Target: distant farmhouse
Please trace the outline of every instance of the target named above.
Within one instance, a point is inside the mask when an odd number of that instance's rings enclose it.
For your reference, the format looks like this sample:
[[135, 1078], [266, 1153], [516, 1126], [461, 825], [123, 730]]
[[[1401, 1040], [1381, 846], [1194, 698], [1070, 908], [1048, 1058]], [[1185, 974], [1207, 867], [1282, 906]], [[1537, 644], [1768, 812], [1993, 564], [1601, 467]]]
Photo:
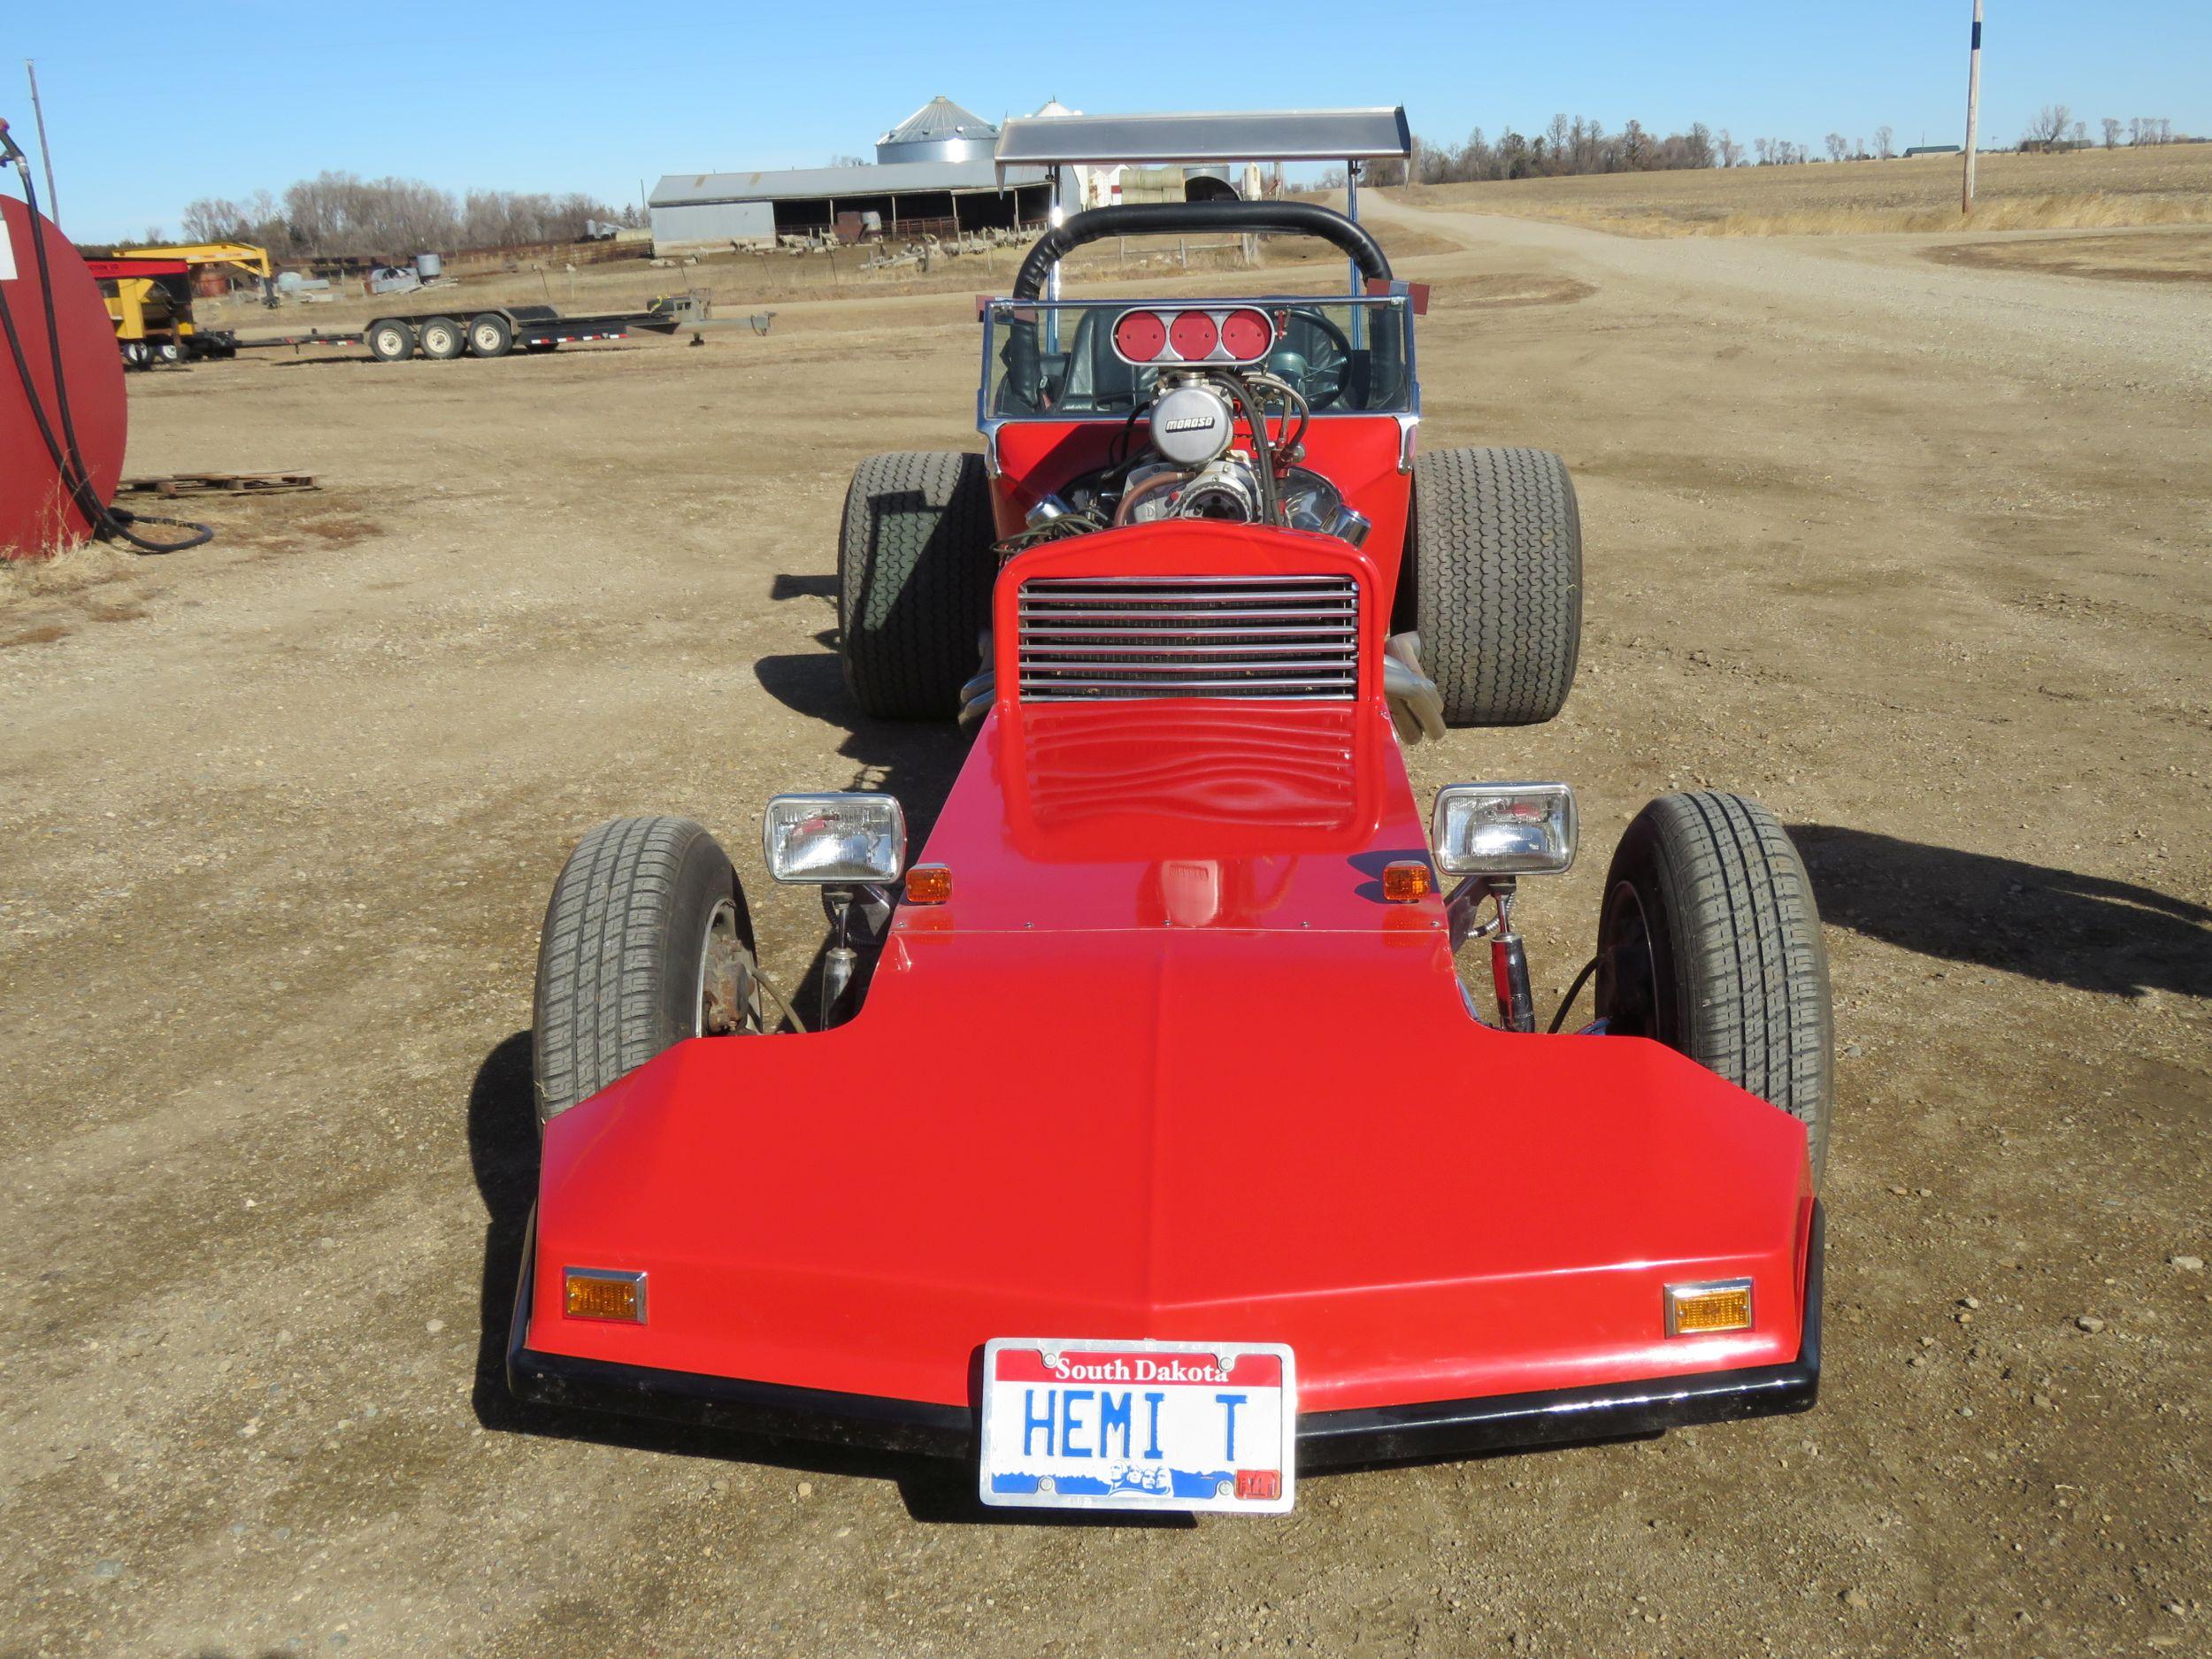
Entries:
[[[651, 192], [649, 204], [654, 246], [661, 254], [772, 246], [781, 236], [833, 237], [851, 243], [875, 235], [900, 239], [1043, 225], [1052, 204], [1049, 174], [1041, 167], [1008, 167], [1002, 181], [992, 158], [998, 127], [940, 96], [879, 136], [873, 164], [774, 171], [664, 175]], [[1234, 198], [1257, 191], [1256, 169], [1213, 166], [1182, 168], [1072, 168], [1064, 190], [1070, 209], [1130, 201]], [[1041, 116], [1074, 114], [1054, 101], [1037, 111]]]

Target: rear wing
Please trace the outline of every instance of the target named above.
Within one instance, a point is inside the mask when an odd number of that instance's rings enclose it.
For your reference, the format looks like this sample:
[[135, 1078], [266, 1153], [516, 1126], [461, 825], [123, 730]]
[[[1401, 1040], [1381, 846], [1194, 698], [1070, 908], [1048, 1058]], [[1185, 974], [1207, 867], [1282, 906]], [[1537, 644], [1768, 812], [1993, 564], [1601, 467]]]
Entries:
[[1412, 136], [1402, 105], [1386, 108], [1097, 116], [1074, 115], [1014, 117], [1004, 121], [993, 155], [1002, 179], [1009, 166], [1201, 165], [1235, 161], [1357, 161], [1409, 157]]

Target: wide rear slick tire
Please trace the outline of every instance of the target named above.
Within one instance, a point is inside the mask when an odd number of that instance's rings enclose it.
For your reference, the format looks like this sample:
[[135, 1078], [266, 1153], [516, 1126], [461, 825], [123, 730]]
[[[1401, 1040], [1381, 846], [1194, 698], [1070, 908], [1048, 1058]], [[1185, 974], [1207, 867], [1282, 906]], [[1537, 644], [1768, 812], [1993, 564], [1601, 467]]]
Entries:
[[572, 852], [556, 885], [541, 934], [534, 1007], [534, 1074], [539, 1121], [541, 1125], [685, 1038], [758, 1030], [752, 932], [745, 900], [729, 858], [711, 835], [696, 823], [672, 816], [616, 818], [589, 832]]
[[1663, 796], [1648, 804], [1625, 831], [1608, 872], [1598, 941], [1597, 1010], [1610, 1034], [1647, 1036], [1664, 1043], [1796, 1118], [1807, 1129], [1809, 1158], [1816, 1184], [1824, 1170], [1833, 1094], [1832, 1017], [1826, 956], [1811, 884], [1793, 841], [1769, 810], [1739, 795], [1701, 790]]
[[864, 713], [886, 719], [950, 719], [959, 712], [959, 692], [979, 667], [979, 639], [988, 624], [995, 570], [991, 550], [995, 536], [988, 481], [981, 456], [971, 453], [908, 452], [872, 457], [859, 465], [846, 499], [839, 541], [840, 648], [847, 687]]
[[1461, 726], [1512, 726], [1544, 722], [1558, 713], [1571, 689], [1578, 656], [1582, 593], [1580, 526], [1573, 485], [1559, 456], [1534, 449], [1466, 448], [1423, 454], [1416, 459], [1408, 549], [1410, 622], [1420, 635], [1422, 662], [1441, 692], [1447, 724]]

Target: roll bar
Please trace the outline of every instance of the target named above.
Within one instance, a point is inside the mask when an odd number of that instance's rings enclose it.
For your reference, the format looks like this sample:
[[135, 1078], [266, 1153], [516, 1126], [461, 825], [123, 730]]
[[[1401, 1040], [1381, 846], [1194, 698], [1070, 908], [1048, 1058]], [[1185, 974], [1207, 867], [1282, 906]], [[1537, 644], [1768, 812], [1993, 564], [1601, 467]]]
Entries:
[[1134, 204], [1079, 211], [1041, 236], [1026, 256], [1013, 281], [1012, 296], [1018, 299], [1040, 299], [1051, 268], [1075, 248], [1111, 235], [1219, 232], [1248, 235], [1270, 233], [1310, 234], [1330, 242], [1346, 253], [1364, 277], [1388, 281], [1392, 271], [1381, 247], [1363, 227], [1333, 210], [1311, 203], [1222, 201], [1201, 203]]

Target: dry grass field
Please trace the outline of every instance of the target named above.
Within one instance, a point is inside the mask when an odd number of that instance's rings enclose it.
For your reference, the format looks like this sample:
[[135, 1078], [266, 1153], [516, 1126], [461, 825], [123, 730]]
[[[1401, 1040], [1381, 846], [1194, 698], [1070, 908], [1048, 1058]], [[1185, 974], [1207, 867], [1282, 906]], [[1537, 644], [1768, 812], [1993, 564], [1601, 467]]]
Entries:
[[1978, 158], [1976, 211], [1965, 219], [1958, 212], [1962, 161], [1958, 156], [1720, 171], [1647, 173], [1417, 187], [1389, 193], [1413, 205], [1547, 219], [1642, 236], [1831, 234], [1912, 231], [2096, 228], [2212, 222], [2212, 142], [2049, 155], [1990, 154]]

